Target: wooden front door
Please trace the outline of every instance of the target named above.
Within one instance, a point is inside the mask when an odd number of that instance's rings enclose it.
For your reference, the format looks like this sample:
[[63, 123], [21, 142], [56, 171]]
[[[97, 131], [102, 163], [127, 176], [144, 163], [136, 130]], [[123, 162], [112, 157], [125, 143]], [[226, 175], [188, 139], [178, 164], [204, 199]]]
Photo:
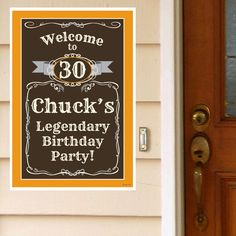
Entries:
[[[212, 236], [236, 236], [236, 0], [184, 0], [184, 7], [184, 110], [185, 118], [184, 122], [185, 144], [185, 227], [187, 236], [203, 235]], [[208, 144], [210, 153], [208, 162], [207, 160]]]

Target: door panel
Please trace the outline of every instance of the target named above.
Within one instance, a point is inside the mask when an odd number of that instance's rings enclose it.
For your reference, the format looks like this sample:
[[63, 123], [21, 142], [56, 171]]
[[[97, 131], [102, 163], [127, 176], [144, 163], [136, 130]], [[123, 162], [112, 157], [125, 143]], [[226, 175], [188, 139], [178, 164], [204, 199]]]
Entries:
[[[186, 211], [186, 235], [191, 236], [199, 235], [216, 236], [236, 236], [236, 229], [233, 223], [236, 219], [236, 131], [236, 122], [234, 118], [225, 116], [227, 112], [225, 95], [226, 77], [226, 59], [225, 54], [226, 50], [225, 7], [225, 0], [200, 0], [196, 1], [190, 0], [184, 1], [184, 73], [185, 127], [185, 183], [186, 189], [185, 193]], [[204, 231], [200, 232], [196, 226], [197, 202], [193, 177], [194, 169], [196, 165], [191, 157], [190, 148], [193, 137], [203, 135], [208, 138], [210, 145], [211, 153], [209, 162], [202, 166], [202, 194], [201, 209], [207, 217], [208, 221], [208, 225]], [[204, 104], [208, 106], [211, 114], [209, 126], [201, 134], [192, 127], [192, 108], [198, 104]]]
[[229, 235], [231, 236], [236, 235], [236, 223], [235, 225], [236, 213], [236, 173], [234, 172], [219, 172], [216, 176], [216, 192], [217, 190], [216, 202], [218, 205], [218, 209], [216, 213], [216, 221], [217, 223], [216, 228], [216, 232], [218, 232], [217, 236], [220, 235]]

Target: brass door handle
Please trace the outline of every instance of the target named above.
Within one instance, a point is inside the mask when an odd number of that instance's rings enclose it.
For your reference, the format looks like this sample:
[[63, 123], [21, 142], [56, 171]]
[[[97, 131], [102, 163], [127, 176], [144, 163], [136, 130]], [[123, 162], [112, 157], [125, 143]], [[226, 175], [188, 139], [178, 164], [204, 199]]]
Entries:
[[202, 178], [203, 180], [202, 171], [202, 167], [200, 163], [197, 163], [194, 170], [194, 186], [196, 195], [197, 203], [197, 208], [201, 207], [202, 190]]
[[206, 215], [204, 214], [202, 202], [202, 194], [203, 174], [203, 167], [208, 161], [210, 157], [210, 149], [208, 140], [205, 136], [201, 135], [197, 135], [199, 136], [194, 137], [191, 144], [191, 152], [192, 158], [195, 163], [195, 166], [193, 176], [195, 193], [196, 197], [197, 209], [197, 213], [195, 219], [195, 224], [199, 231], [203, 231], [206, 229], [208, 222]]

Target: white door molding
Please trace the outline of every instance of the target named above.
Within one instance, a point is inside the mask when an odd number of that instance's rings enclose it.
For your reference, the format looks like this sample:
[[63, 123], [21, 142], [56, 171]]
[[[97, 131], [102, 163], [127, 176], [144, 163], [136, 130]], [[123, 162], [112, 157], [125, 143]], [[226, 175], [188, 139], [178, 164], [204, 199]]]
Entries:
[[162, 209], [162, 236], [184, 236], [184, 181], [183, 174], [184, 170], [183, 165], [183, 127], [182, 120], [183, 114], [183, 109], [182, 62], [182, 0], [160, 0], [160, 14], [161, 18], [160, 22], [161, 40], [160, 39], [161, 47], [161, 114], [161, 144], [162, 170], [161, 181], [162, 201], [161, 205]]

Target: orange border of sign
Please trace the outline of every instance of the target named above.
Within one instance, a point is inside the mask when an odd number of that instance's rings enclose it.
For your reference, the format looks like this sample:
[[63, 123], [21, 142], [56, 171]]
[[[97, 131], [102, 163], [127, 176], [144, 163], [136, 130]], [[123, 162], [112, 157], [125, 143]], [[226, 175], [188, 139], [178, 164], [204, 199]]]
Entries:
[[[12, 9], [12, 36], [11, 40], [12, 44], [12, 99], [12, 132], [11, 149], [12, 157], [12, 188], [23, 187], [72, 187], [118, 187], [131, 188], [134, 186], [133, 169], [133, 120], [133, 101], [134, 97], [133, 90], [133, 36], [133, 16], [134, 12], [131, 10], [111, 10], [107, 11], [99, 10], [47, 10], [16, 10]], [[60, 180], [29, 179], [31, 180], [21, 179], [21, 99], [21, 19], [24, 18], [81, 18], [107, 18], [111, 19], [116, 18], [125, 18], [124, 49], [124, 59], [125, 63], [124, 80], [125, 84], [124, 99], [124, 109], [125, 113], [124, 122], [124, 178], [123, 180], [84, 180], [75, 180], [59, 179]]]

